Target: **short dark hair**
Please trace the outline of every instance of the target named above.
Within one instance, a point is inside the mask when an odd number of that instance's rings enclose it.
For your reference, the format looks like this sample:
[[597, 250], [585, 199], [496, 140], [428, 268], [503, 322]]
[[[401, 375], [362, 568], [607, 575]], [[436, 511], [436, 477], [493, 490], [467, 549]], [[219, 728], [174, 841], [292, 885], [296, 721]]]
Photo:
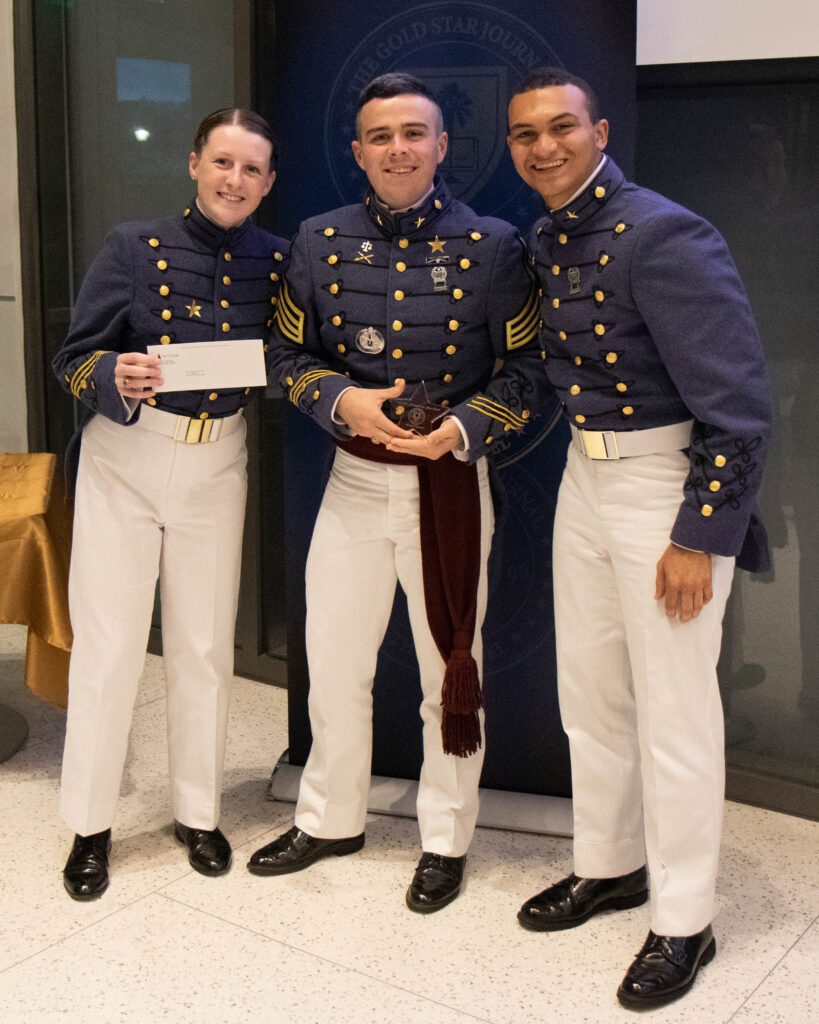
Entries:
[[364, 105], [373, 99], [390, 98], [401, 95], [420, 95], [428, 99], [436, 107], [437, 117], [437, 130], [439, 134], [443, 131], [443, 117], [440, 106], [430, 87], [420, 79], [408, 72], [390, 72], [377, 77], [364, 87], [359, 95], [356, 111], [356, 135], [360, 137], [360, 112]]
[[600, 120], [599, 106], [596, 94], [590, 85], [583, 79], [561, 68], [552, 66], [534, 68], [524, 76], [510, 98], [522, 93], [555, 86], [573, 85], [583, 92], [590, 119], [593, 124]]
[[228, 125], [238, 126], [260, 136], [271, 143], [271, 153], [269, 171], [274, 171], [277, 153], [277, 144], [271, 128], [267, 121], [260, 115], [250, 110], [243, 108], [222, 108], [207, 115], [200, 124], [197, 130], [194, 141], [194, 152], [199, 156], [207, 143], [210, 133], [219, 126]]

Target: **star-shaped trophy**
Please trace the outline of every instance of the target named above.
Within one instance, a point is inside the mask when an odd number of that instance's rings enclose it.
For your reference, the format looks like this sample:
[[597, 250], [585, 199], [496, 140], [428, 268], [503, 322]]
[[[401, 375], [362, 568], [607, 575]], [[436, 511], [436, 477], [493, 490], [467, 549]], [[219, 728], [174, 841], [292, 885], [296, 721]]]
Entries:
[[431, 402], [429, 398], [425, 383], [422, 379], [409, 398], [401, 397], [388, 400], [390, 418], [400, 427], [421, 435], [429, 434], [439, 425], [439, 421], [449, 412], [448, 408]]

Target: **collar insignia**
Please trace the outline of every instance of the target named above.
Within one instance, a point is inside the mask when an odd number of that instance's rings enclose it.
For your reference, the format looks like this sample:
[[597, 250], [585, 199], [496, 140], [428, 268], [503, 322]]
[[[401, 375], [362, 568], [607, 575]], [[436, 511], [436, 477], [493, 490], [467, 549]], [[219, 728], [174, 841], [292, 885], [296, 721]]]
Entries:
[[356, 262], [366, 262], [370, 267], [374, 255], [372, 241], [366, 240], [361, 243], [360, 249], [354, 260]]

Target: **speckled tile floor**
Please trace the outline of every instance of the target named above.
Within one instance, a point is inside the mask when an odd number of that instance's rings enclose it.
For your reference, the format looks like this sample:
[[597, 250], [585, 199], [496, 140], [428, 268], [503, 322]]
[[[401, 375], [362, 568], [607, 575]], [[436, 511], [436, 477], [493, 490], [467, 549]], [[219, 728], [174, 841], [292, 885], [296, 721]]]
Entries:
[[[603, 1024], [637, 1019], [619, 1007], [613, 993], [647, 929], [647, 908], [596, 918], [582, 928], [546, 936], [523, 931], [514, 918], [521, 901], [571, 868], [569, 840], [479, 828], [471, 849], [464, 892], [454, 904], [429, 918], [407, 912], [403, 896], [418, 854], [415, 822], [373, 815], [367, 823], [367, 844], [359, 855], [320, 862], [304, 873], [264, 880], [243, 870], [249, 853], [290, 825], [293, 806], [263, 800], [269, 770], [286, 745], [286, 696], [282, 690], [237, 678], [232, 705], [222, 825], [236, 849], [234, 869], [224, 878], [208, 879], [193, 872], [171, 834], [165, 771], [164, 697], [161, 659], [147, 657], [115, 828], [111, 887], [102, 899], [90, 904], [73, 903], [62, 890], [61, 870], [72, 838], [58, 816], [58, 783], [65, 713], [38, 701], [22, 685], [25, 628], [0, 625], [0, 701], [25, 714], [31, 731], [26, 746], [0, 766], [0, 855], [5, 868], [0, 886], [0, 1020], [5, 1024], [113, 1024], [169, 1020], [177, 1024], [270, 1024], [295, 1020], [301, 1024], [462, 1024], [478, 1021], [496, 1024]], [[652, 1021], [680, 1024], [811, 1024], [819, 1018], [819, 824], [735, 804], [728, 804], [715, 926], [720, 951], [685, 1000], [651, 1015]]]

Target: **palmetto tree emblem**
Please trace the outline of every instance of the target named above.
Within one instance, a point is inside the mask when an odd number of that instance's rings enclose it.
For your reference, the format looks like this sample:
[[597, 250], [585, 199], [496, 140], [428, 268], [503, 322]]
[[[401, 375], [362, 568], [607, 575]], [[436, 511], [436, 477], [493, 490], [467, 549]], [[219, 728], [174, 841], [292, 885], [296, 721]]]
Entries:
[[447, 129], [449, 136], [449, 146], [441, 165], [441, 174], [449, 187], [458, 190], [465, 168], [463, 159], [456, 157], [460, 149], [459, 143], [466, 134], [464, 130], [471, 120], [474, 104], [470, 95], [458, 82], [447, 82], [438, 92], [437, 98], [443, 117], [443, 126]]
[[459, 187], [475, 173], [474, 163], [477, 152], [477, 140], [476, 127], [473, 120], [474, 103], [473, 98], [460, 82], [451, 80], [444, 83], [437, 93], [437, 99], [442, 112], [445, 127], [449, 136], [449, 147], [441, 168], [442, 175], [449, 185], [457, 194]]
[[438, 102], [442, 112], [445, 126], [457, 126], [463, 129], [472, 115], [473, 102], [470, 96], [455, 82], [449, 82], [441, 88], [438, 94]]

